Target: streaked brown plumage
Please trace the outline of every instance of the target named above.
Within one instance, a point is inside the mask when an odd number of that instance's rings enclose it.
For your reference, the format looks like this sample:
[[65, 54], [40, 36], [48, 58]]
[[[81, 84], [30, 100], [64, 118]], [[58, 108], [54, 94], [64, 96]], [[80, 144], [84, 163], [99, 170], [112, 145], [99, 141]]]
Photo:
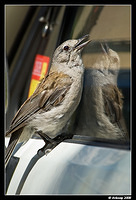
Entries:
[[76, 40], [69, 40], [63, 43], [55, 50], [52, 61], [51, 69], [49, 75], [42, 79], [36, 90], [30, 98], [28, 98], [20, 108], [13, 119], [9, 129], [6, 134], [6, 136], [11, 135], [10, 139], [9, 144], [6, 150], [5, 161], [6, 166], [17, 143], [21, 142], [25, 142], [30, 139], [33, 134], [37, 133], [48, 143], [52, 143], [56, 137], [61, 135], [64, 128], [68, 121], [79, 104], [82, 92], [83, 77], [84, 69], [82, 62], [81, 55], [81, 49], [90, 42], [90, 40], [85, 42], [81, 44], [84, 39], [88, 37], [88, 34], [80, 39]]

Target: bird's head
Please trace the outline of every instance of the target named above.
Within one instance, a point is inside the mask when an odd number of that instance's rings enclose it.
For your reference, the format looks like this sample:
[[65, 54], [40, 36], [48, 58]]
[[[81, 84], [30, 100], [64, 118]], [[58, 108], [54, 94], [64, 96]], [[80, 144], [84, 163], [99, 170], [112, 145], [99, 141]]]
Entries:
[[88, 35], [86, 35], [81, 38], [79, 39], [74, 39], [68, 40], [64, 42], [59, 46], [58, 47], [55, 51], [54, 53], [52, 62], [56, 64], [58, 64], [58, 63], [62, 65], [68, 65], [72, 67], [81, 65], [82, 62], [80, 54], [82, 49], [92, 40], [85, 41], [87, 42], [82, 43], [80, 43], [88, 37]]
[[107, 66], [109, 70], [113, 70], [114, 71], [115, 69], [115, 72], [119, 70], [120, 68], [120, 60], [119, 56], [117, 52], [109, 48], [109, 45], [108, 47], [107, 43], [102, 44], [101, 42], [101, 46], [104, 53], [104, 58], [105, 56], [104, 60], [106, 61], [106, 60], [110, 63], [108, 64], [107, 65]]

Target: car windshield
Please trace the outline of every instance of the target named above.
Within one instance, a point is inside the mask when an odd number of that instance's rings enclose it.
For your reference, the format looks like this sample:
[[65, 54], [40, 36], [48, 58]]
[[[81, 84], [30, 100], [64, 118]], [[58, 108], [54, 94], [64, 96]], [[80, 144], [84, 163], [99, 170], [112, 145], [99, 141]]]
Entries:
[[[123, 106], [122, 110], [125, 130], [127, 129], [128, 134], [130, 134], [130, 118], [129, 120], [130, 112], [130, 75], [131, 61], [130, 63], [131, 55], [130, 47], [131, 39], [131, 26], [130, 28], [131, 20], [131, 6], [106, 6], [88, 6], [70, 7], [71, 12], [76, 9], [74, 20], [69, 17], [70, 23], [66, 28], [63, 39], [67, 39], [68, 37], [75, 38], [79, 38], [84, 35], [89, 34], [89, 39], [93, 40], [85, 48], [82, 53], [83, 62], [85, 67], [85, 71], [83, 93], [81, 101], [78, 109], [76, 115], [74, 134], [79, 135], [90, 136], [94, 138], [106, 139], [110, 140], [112, 139], [116, 141], [116, 137], [112, 137], [112, 134], [116, 133], [116, 124], [122, 130], [122, 121], [121, 117], [116, 116], [119, 108], [115, 107], [121, 105], [114, 105], [119, 102], [112, 96], [110, 100], [110, 98], [112, 87], [106, 83], [106, 78], [98, 81], [103, 81], [104, 87], [102, 89], [98, 86], [94, 80], [94, 76], [98, 75], [94, 72], [92, 72], [92, 68], [98, 68], [97, 72], [98, 71], [103, 73], [103, 68], [109, 67], [102, 63], [103, 57], [109, 49], [111, 49], [118, 54], [120, 61], [120, 67], [117, 78], [117, 93], [121, 92], [122, 94], [121, 100], [123, 100]], [[111, 132], [105, 127], [109, 127], [105, 125], [106, 121], [105, 117], [99, 112], [105, 112], [110, 119], [110, 122], [115, 125]], [[102, 108], [98, 105], [103, 103], [102, 101], [100, 92], [102, 92], [105, 99], [103, 106], [103, 110], [100, 109]], [[102, 127], [103, 130], [101, 135], [97, 132], [102, 131], [97, 127]], [[108, 59], [112, 59], [112, 56], [108, 55]], [[69, 34], [66, 30], [70, 30]], [[117, 57], [115, 56], [115, 61], [116, 62]], [[109, 71], [109, 79], [111, 79]], [[112, 86], [113, 84], [112, 80], [111, 82]], [[93, 83], [93, 86], [90, 85]], [[94, 107], [98, 107], [95, 109]]]
[[[44, 55], [51, 57], [56, 46], [69, 39], [77, 39], [88, 34], [89, 39], [92, 40], [82, 51], [82, 58], [85, 69], [84, 77], [83, 90], [81, 101], [76, 111], [70, 120], [68, 128], [73, 135], [86, 136], [86, 138], [90, 137], [98, 141], [103, 140], [114, 140], [115, 142], [122, 142], [122, 138], [119, 137], [120, 132], [125, 135], [127, 130], [129, 139], [130, 137], [130, 80], [131, 58], [131, 5], [98, 5], [76, 6], [67, 6], [34, 6], [32, 12], [34, 12], [36, 8], [38, 10], [35, 19], [31, 22], [33, 23], [29, 31], [30, 31], [29, 38], [27, 34], [28, 42], [24, 43], [23, 49], [25, 53], [20, 53], [20, 57], [17, 55], [11, 64], [9, 62], [10, 73], [10, 94], [11, 92], [9, 107], [7, 113], [7, 128], [8, 128], [12, 118], [18, 109], [26, 99], [28, 94], [33, 64], [36, 53], [43, 53], [44, 48]], [[47, 21], [40, 17], [45, 15], [41, 13], [46, 13], [47, 19], [51, 20], [50, 33], [43, 32], [44, 23]], [[45, 34], [41, 40], [41, 32]], [[24, 79], [20, 78], [22, 71]], [[13, 73], [20, 70], [19, 74]], [[41, 50], [36, 52], [36, 48]], [[15, 76], [18, 77], [14, 80], [13, 80]], [[31, 46], [28, 48], [28, 43]], [[111, 56], [110, 52], [114, 53]], [[36, 22], [37, 24], [37, 31], [36, 28]], [[33, 22], [35, 20], [35, 24]]]

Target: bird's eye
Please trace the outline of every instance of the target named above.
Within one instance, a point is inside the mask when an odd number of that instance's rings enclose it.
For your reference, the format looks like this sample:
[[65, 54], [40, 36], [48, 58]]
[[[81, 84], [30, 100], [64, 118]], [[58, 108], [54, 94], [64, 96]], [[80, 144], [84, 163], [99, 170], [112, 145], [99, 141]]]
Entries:
[[64, 50], [67, 51], [69, 50], [69, 46], [64, 46]]

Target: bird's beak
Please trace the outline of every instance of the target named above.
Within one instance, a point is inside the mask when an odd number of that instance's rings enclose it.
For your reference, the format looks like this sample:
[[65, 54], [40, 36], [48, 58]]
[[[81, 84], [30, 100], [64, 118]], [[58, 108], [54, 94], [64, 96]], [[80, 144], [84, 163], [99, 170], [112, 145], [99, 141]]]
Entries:
[[78, 50], [83, 49], [83, 47], [87, 45], [88, 43], [92, 41], [93, 40], [89, 40], [81, 44], [82, 41], [89, 37], [89, 35], [86, 35], [82, 37], [83, 38], [78, 39], [78, 41], [74, 48], [78, 51]]
[[109, 47], [107, 43], [105, 41], [104, 44], [100, 43], [102, 48], [103, 52], [107, 54], [109, 53]]

